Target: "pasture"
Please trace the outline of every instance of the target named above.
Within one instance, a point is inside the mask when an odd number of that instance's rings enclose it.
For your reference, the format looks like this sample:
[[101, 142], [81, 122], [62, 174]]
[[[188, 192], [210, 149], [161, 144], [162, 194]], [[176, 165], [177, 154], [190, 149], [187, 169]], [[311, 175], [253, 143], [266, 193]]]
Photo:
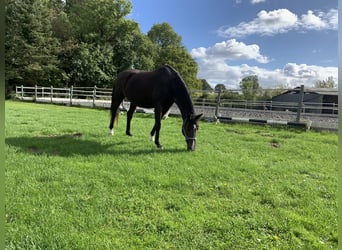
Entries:
[[337, 134], [325, 132], [303, 131], [265, 126], [254, 126], [246, 124], [220, 124], [200, 122], [196, 152], [188, 152], [181, 131], [182, 119], [173, 117], [162, 121], [160, 140], [165, 149], [157, 149], [149, 139], [149, 133], [154, 123], [153, 115], [147, 114], [135, 114], [132, 121], [132, 138], [125, 135], [126, 115], [121, 115], [114, 137], [108, 136], [109, 111], [8, 101], [6, 105], [5, 137], [6, 149], [6, 249], [336, 249], [338, 241], [337, 230]]

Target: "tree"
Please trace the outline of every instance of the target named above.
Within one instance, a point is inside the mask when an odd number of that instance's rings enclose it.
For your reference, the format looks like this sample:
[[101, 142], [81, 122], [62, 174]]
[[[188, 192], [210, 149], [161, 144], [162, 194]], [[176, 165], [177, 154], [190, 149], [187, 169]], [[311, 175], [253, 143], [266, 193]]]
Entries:
[[116, 39], [121, 37], [118, 32], [122, 32], [121, 25], [123, 24], [125, 16], [131, 12], [132, 7], [131, 2], [124, 0], [96, 0], [98, 1], [90, 0], [69, 0], [67, 3], [67, 13], [71, 23], [79, 41], [87, 43], [95, 43], [99, 44], [108, 42], [113, 43]]
[[258, 78], [256, 75], [251, 75], [253, 76], [248, 76], [242, 79], [239, 85], [244, 96], [245, 100], [254, 100], [262, 93], [262, 89], [259, 85]]
[[201, 81], [197, 79], [198, 65], [188, 52], [184, 46], [182, 45], [181, 38], [172, 28], [168, 23], [164, 23], [160, 24], [155, 24], [148, 33], [147, 35], [151, 40], [157, 47], [157, 54], [154, 61], [155, 66], [159, 67], [163, 65], [168, 64], [175, 68], [180, 74], [189, 88], [192, 89], [201, 89]]
[[318, 88], [335, 88], [336, 86], [336, 85], [332, 76], [329, 77], [325, 80], [319, 80], [315, 83], [315, 87]]
[[58, 40], [53, 35], [51, 21], [53, 18], [53, 14], [46, 1], [32, 0], [24, 0], [22, 1], [6, 1], [5, 10], [6, 29], [5, 30], [5, 45], [6, 83], [9, 88], [20, 84], [32, 86], [36, 85], [59, 85], [63, 84], [63, 73], [58, 66], [58, 54], [60, 50], [60, 45]]
[[151, 41], [155, 43], [160, 49], [165, 48], [171, 46], [177, 47], [181, 47], [181, 42], [182, 38], [175, 32], [174, 31], [171, 25], [167, 23], [163, 23], [159, 24], [155, 24], [147, 34]]
[[111, 87], [113, 77], [116, 73], [116, 69], [112, 62], [113, 56], [113, 51], [110, 45], [106, 46], [94, 45], [96, 44], [80, 43], [74, 51], [71, 63], [72, 66], [69, 75], [74, 86], [92, 86], [96, 85], [100, 87]]
[[226, 90], [226, 88], [224, 84], [217, 84], [214, 89], [215, 89], [216, 92], [222, 91]]
[[153, 70], [155, 67], [155, 59], [157, 55], [157, 48], [155, 44], [145, 35], [140, 32], [140, 30], [136, 30], [136, 34], [134, 36], [132, 43], [132, 65], [134, 68], [148, 70]]
[[[66, 2], [66, 10], [68, 18], [59, 21], [69, 24], [65, 27], [71, 27], [70, 36], [65, 42], [63, 54], [63, 67], [67, 72], [73, 85], [83, 85], [96, 84], [101, 87], [105, 87], [109, 85], [111, 80], [115, 78], [118, 72], [134, 67], [138, 67], [144, 69], [153, 69], [155, 49], [152, 42], [148, 39], [146, 35], [142, 34], [137, 23], [132, 20], [125, 19], [125, 16], [130, 13], [132, 7], [131, 2], [124, 0], [100, 0], [96, 1], [90, 0], [70, 0]], [[68, 36], [65, 32], [60, 37]]]
[[202, 90], [207, 91], [212, 91], [213, 89], [206, 79], [200, 79], [200, 80], [202, 83]]
[[202, 82], [197, 79], [198, 66], [181, 42], [181, 37], [166, 23], [155, 25], [147, 35], [143, 34], [135, 21], [125, 18], [132, 11], [132, 2], [127, 0], [11, 0], [5, 0], [6, 25], [5, 38], [6, 88], [9, 89], [16, 85], [63, 86], [67, 85], [86, 86], [96, 85], [100, 87], [108, 87], [119, 72], [131, 68], [150, 70], [166, 64], [172, 65], [181, 75], [190, 89], [198, 89], [202, 88]]

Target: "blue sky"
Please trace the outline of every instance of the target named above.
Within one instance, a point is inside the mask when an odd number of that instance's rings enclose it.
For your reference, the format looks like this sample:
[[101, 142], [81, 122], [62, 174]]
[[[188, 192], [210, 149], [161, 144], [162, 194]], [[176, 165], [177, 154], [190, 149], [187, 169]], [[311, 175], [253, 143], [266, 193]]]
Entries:
[[236, 88], [243, 77], [253, 74], [258, 75], [260, 85], [265, 88], [283, 85], [290, 87], [295, 87], [300, 85], [313, 86], [317, 80], [325, 80], [331, 75], [337, 84], [338, 63], [337, 0], [314, 0], [310, 1], [294, 0], [176, 0], [169, 1], [162, 0], [132, 0], [133, 10], [129, 17], [139, 23], [142, 32], [147, 33], [155, 23], [168, 22], [182, 38], [182, 42], [199, 65], [198, 77], [206, 79], [213, 86], [221, 82], [230, 88]]

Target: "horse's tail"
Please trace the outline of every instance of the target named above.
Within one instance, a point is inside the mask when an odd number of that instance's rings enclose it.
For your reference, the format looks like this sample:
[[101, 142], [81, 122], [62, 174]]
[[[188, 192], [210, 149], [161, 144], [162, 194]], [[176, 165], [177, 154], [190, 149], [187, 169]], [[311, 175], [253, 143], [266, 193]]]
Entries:
[[115, 126], [119, 125], [118, 124], [118, 113], [120, 102], [119, 104], [116, 97], [117, 95], [117, 86], [116, 86], [118, 81], [117, 80], [113, 81], [113, 85], [111, 101], [110, 112], [110, 117], [109, 130], [109, 134], [112, 135], [114, 134], [114, 129], [113, 131], [114, 125], [114, 119], [115, 121]]
[[111, 109], [110, 107], [111, 113], [111, 120], [109, 128], [110, 128], [111, 132], [112, 130], [115, 122], [116, 127], [118, 124], [119, 115], [120, 111], [120, 105], [124, 98], [123, 90], [125, 85], [134, 73], [134, 71], [126, 71], [119, 73], [116, 79], [113, 83], [112, 99], [111, 104]]
[[120, 108], [115, 106], [115, 101], [114, 103], [116, 93], [115, 90], [116, 90], [115, 88], [118, 81], [118, 79], [117, 78], [114, 82], [112, 92], [112, 96], [110, 112], [111, 116], [111, 120], [114, 120], [114, 123], [116, 127], [118, 124], [119, 115], [120, 111]]

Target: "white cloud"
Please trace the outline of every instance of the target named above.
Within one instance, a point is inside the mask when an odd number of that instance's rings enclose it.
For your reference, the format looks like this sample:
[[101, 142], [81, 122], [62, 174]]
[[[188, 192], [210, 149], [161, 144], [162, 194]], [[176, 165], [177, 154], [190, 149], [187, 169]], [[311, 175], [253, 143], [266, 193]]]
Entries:
[[326, 28], [327, 27], [327, 23], [319, 16], [314, 14], [313, 11], [309, 10], [306, 15], [302, 15], [301, 22], [302, 20], [302, 25], [306, 25], [304, 26], [308, 29], [317, 29], [317, 30]]
[[198, 77], [205, 79], [212, 85], [214, 86], [219, 83], [225, 84], [229, 88], [239, 88], [239, 82], [245, 77], [251, 75], [258, 75], [260, 85], [264, 88], [273, 88], [280, 84], [285, 84], [291, 87], [295, 87], [303, 84], [309, 86], [313, 86], [317, 80], [324, 80], [333, 75], [335, 81], [337, 82], [337, 67], [324, 67], [304, 64], [288, 63], [281, 69], [277, 69], [271, 70], [255, 66], [250, 66], [246, 64], [236, 65], [229, 65], [235, 60], [254, 60], [260, 63], [266, 63], [270, 60], [265, 56], [261, 55], [259, 46], [255, 44], [247, 45], [234, 39], [229, 40], [218, 43], [211, 47], [206, 48], [202, 47], [193, 49], [191, 52], [192, 57], [197, 60], [199, 67]]
[[330, 28], [334, 30], [337, 30], [338, 28], [338, 10], [336, 9], [332, 9], [327, 13], [325, 14], [323, 18], [324, 18], [329, 25]]
[[273, 35], [281, 33], [285, 33], [291, 30], [321, 30], [326, 29], [337, 30], [338, 17], [338, 13], [337, 9], [332, 9], [327, 12], [309, 10], [299, 18], [296, 14], [287, 9], [279, 9], [267, 12], [263, 10], [258, 13], [256, 18], [249, 22], [242, 22], [236, 26], [222, 26], [217, 31], [220, 36], [227, 37], [242, 37], [253, 34], [264, 35]]
[[268, 12], [264, 10], [260, 11], [255, 19], [249, 22], [243, 22], [234, 27], [230, 27], [224, 26], [218, 29], [218, 33], [220, 36], [227, 37], [241, 37], [252, 34], [270, 35], [287, 32], [288, 30], [293, 28], [296, 24], [298, 20], [298, 16], [286, 9], [280, 9]]
[[191, 50], [191, 55], [195, 58], [208, 60], [212, 59], [217, 60], [236, 60], [240, 59], [247, 60], [255, 60], [261, 63], [266, 63], [270, 60], [265, 56], [261, 55], [259, 46], [255, 44], [247, 45], [245, 43], [236, 41], [234, 38], [230, 40], [225, 41], [218, 43], [216, 43], [213, 47], [205, 48], [202, 47]]
[[251, 4], [256, 4], [264, 2], [266, 2], [266, 0], [251, 0]]
[[317, 80], [324, 80], [328, 78], [329, 76], [333, 76], [337, 83], [337, 67], [325, 67], [313, 65], [301, 64], [291, 63], [287, 63], [282, 70], [282, 74], [286, 77], [298, 79], [302, 79], [307, 82], [312, 80], [314, 84]]
[[246, 64], [238, 65], [229, 65], [222, 60], [216, 59], [218, 60], [198, 60], [199, 70], [198, 77], [205, 79], [213, 86], [220, 83], [225, 84], [227, 88], [238, 89], [240, 81], [245, 77], [251, 75], [257, 75], [259, 80], [260, 85], [264, 88], [274, 88], [278, 85], [282, 84], [291, 87], [296, 87], [302, 84], [306, 86], [311, 87], [315, 84], [317, 80], [325, 80], [329, 77], [332, 76], [337, 84], [338, 68], [336, 67], [326, 67], [311, 65], [291, 63], [287, 63], [282, 69], [277, 69], [271, 70], [255, 66], [250, 66]]

